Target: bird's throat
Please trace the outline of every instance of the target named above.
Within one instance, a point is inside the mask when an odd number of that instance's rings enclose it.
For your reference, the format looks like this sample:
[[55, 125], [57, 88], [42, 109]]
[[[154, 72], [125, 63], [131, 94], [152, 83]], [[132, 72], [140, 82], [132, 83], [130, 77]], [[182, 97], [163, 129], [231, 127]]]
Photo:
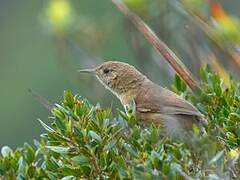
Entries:
[[123, 106], [124, 106], [128, 105], [132, 103], [132, 101], [134, 101], [137, 95], [137, 90], [130, 90], [126, 92], [121, 94], [122, 95], [118, 95], [118, 97], [120, 100]]

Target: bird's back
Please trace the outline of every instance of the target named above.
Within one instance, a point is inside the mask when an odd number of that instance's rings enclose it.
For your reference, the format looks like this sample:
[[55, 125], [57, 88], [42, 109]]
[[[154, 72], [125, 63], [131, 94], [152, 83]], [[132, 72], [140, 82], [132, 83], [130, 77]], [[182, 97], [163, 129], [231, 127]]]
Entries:
[[194, 123], [198, 125], [206, 123], [204, 118], [202, 114], [190, 103], [181, 97], [174, 93], [154, 83], [147, 79], [142, 85], [140, 89], [138, 94], [135, 99], [137, 113], [137, 117], [141, 120], [146, 123], [153, 122], [161, 124], [168, 133], [172, 133], [173, 131], [184, 130], [191, 130]]

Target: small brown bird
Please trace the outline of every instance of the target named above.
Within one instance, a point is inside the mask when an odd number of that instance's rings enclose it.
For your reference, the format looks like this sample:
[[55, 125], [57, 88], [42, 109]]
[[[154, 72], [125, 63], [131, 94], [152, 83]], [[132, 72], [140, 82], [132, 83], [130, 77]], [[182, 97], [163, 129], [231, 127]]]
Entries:
[[184, 133], [192, 130], [193, 124], [202, 125], [207, 123], [202, 114], [190, 103], [184, 99], [173, 92], [158, 85], [154, 83], [150, 80], [144, 75], [139, 72], [136, 68], [126, 63], [115, 61], [110, 61], [102, 64], [97, 67], [92, 69], [87, 69], [81, 70], [78, 72], [93, 73], [103, 85], [119, 98], [121, 102], [124, 107], [131, 105], [134, 100], [136, 111], [136, 118], [144, 123], [152, 123], [160, 124], [163, 128], [165, 135], [171, 135], [178, 136]]

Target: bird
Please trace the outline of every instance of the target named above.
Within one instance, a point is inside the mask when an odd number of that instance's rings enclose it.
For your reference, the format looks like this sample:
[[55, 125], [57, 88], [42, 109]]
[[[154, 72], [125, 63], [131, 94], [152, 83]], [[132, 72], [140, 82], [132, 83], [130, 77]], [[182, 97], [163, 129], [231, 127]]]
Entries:
[[130, 107], [134, 101], [136, 119], [141, 123], [147, 125], [152, 123], [160, 126], [163, 130], [163, 135], [178, 137], [193, 131], [194, 124], [198, 127], [202, 127], [207, 124], [207, 121], [201, 113], [189, 102], [180, 96], [169, 90], [153, 82], [144, 75], [133, 66], [128, 64], [124, 62], [114, 61], [107, 61], [94, 68], [90, 69], [83, 69], [78, 72], [85, 73], [89, 73], [94, 74], [104, 87], [112, 92], [121, 102], [124, 107]]

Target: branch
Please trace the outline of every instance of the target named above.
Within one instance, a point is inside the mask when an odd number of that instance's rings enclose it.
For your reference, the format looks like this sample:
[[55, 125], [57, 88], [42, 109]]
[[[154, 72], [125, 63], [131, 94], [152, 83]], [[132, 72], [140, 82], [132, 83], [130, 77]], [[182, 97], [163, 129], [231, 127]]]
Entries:
[[178, 57], [168, 48], [166, 44], [159, 39], [156, 35], [144, 21], [134, 13], [130, 11], [124, 3], [123, 4], [121, 0], [112, 0], [112, 1], [119, 9], [136, 27], [145, 37], [149, 42], [157, 51], [171, 66], [179, 75], [193, 91], [197, 91], [201, 89], [199, 87], [197, 82], [193, 79], [188, 71], [184, 66]]
[[46, 99], [40, 95], [36, 92], [31, 89], [28, 89], [28, 92], [42, 105], [48, 110], [51, 111], [54, 107], [54, 105], [52, 104]]

